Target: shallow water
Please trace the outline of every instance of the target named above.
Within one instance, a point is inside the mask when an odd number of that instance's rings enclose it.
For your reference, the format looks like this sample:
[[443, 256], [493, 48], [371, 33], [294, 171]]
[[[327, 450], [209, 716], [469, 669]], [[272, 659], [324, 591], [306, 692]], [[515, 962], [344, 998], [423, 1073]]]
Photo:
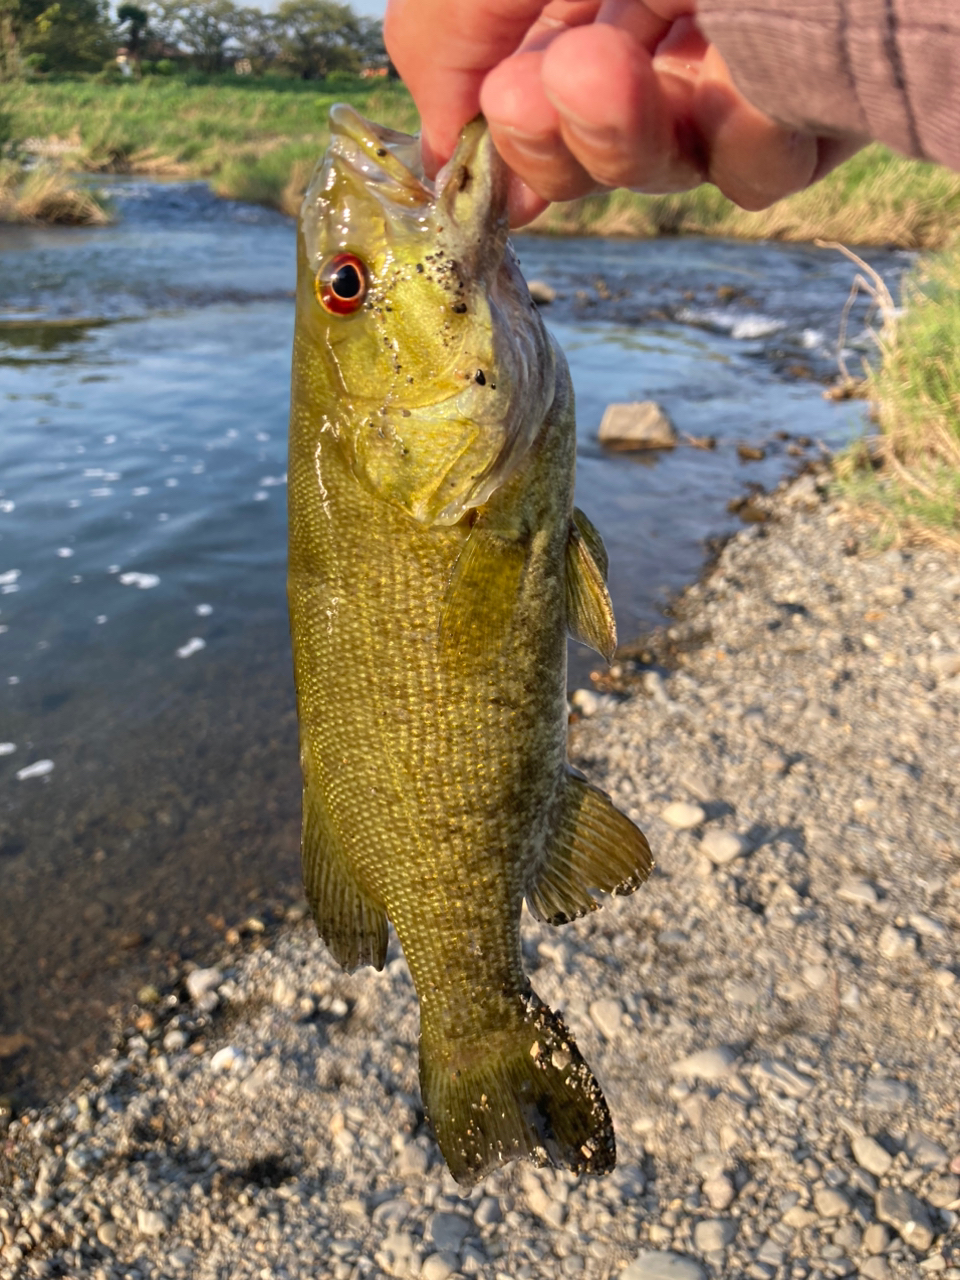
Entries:
[[[298, 775], [284, 592], [285, 453], [294, 252], [292, 223], [268, 211], [215, 200], [202, 184], [111, 181], [119, 222], [90, 231], [0, 229], [0, 744], [0, 867], [4, 920], [0, 938], [0, 1049], [0, 1086], [41, 1097], [87, 1064], [109, 1005], [205, 944], [222, 926], [297, 900]], [[838, 255], [811, 248], [688, 240], [624, 242], [522, 238], [519, 248], [527, 276], [548, 279], [560, 292], [546, 317], [569, 357], [579, 404], [578, 498], [607, 540], [621, 640], [658, 621], [668, 595], [697, 574], [707, 539], [735, 527], [725, 505], [750, 483], [774, 484], [794, 462], [786, 436], [806, 436], [835, 447], [859, 427], [860, 407], [825, 403], [820, 380], [832, 371], [838, 321], [854, 270]], [[685, 447], [657, 456], [609, 454], [596, 445], [595, 432], [608, 401], [658, 399], [684, 434], [716, 437], [715, 452]], [[869, 260], [889, 277], [907, 263], [901, 255], [875, 253]], [[765, 446], [766, 459], [743, 465], [735, 452], [739, 442]], [[575, 653], [571, 681], [583, 684], [592, 662]]]

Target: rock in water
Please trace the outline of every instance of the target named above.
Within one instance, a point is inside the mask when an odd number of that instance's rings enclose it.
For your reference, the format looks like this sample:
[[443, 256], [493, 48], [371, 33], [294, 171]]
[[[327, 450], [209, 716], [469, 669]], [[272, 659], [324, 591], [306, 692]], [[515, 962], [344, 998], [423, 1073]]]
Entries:
[[609, 404], [604, 413], [597, 437], [601, 443], [618, 450], [638, 450], [676, 447], [677, 431], [664, 411], [655, 401]]

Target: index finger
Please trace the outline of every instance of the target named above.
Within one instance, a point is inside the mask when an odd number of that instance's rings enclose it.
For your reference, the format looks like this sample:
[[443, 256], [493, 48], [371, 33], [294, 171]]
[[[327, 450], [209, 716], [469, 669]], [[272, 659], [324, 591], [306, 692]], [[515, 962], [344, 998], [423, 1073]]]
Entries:
[[392, 61], [407, 85], [422, 117], [425, 162], [445, 159], [452, 153], [462, 126], [478, 112], [480, 87], [487, 72], [516, 50], [537, 19], [562, 27], [593, 21], [601, 0], [393, 0], [389, 0], [384, 25], [385, 40]]

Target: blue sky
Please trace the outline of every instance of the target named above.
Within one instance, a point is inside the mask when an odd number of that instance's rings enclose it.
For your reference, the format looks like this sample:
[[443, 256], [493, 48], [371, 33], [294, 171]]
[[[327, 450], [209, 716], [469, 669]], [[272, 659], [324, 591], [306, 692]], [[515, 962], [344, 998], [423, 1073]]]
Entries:
[[350, 0], [351, 7], [356, 13], [367, 16], [382, 18], [386, 7], [386, 0]]

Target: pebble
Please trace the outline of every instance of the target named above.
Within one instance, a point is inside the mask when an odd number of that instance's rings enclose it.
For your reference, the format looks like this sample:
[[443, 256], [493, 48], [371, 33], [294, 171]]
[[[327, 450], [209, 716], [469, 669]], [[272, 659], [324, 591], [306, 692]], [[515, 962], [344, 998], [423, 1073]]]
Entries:
[[167, 1221], [163, 1214], [154, 1210], [139, 1208], [137, 1212], [137, 1225], [139, 1233], [143, 1236], [154, 1237], [161, 1235], [167, 1230]]
[[823, 1218], [840, 1218], [850, 1212], [851, 1205], [847, 1196], [839, 1190], [827, 1187], [816, 1189], [814, 1193], [814, 1205], [819, 1216]]
[[692, 1258], [669, 1251], [645, 1250], [638, 1254], [635, 1260], [620, 1272], [620, 1280], [705, 1280], [706, 1274], [701, 1266]]
[[604, 1037], [611, 1041], [615, 1039], [621, 1030], [624, 1009], [622, 1004], [618, 999], [606, 998], [593, 1001], [588, 1008], [591, 1019]]
[[904, 1149], [910, 1160], [912, 1166], [926, 1170], [935, 1171], [947, 1168], [949, 1157], [948, 1153], [944, 1147], [929, 1138], [921, 1132], [912, 1129], [907, 1135], [904, 1145]]
[[723, 1249], [732, 1242], [737, 1233], [736, 1223], [730, 1219], [706, 1219], [696, 1223], [693, 1235], [694, 1245], [698, 1252], [705, 1254]]
[[194, 969], [187, 976], [185, 982], [188, 993], [194, 1002], [207, 993], [215, 991], [223, 982], [223, 975], [220, 969], [210, 967]]
[[883, 1253], [889, 1246], [891, 1236], [886, 1226], [880, 1223], [872, 1222], [865, 1229], [862, 1242], [863, 1248], [868, 1254], [874, 1255]]
[[872, 1077], [866, 1084], [863, 1095], [864, 1105], [880, 1110], [895, 1111], [904, 1108], [909, 1101], [910, 1095], [909, 1086], [901, 1081], [884, 1077]]
[[893, 1163], [893, 1158], [885, 1148], [874, 1138], [867, 1135], [858, 1135], [852, 1141], [852, 1149], [854, 1157], [858, 1164], [876, 1177], [883, 1177], [888, 1173]]
[[420, 1268], [420, 1273], [421, 1280], [447, 1280], [458, 1269], [459, 1261], [454, 1253], [436, 1252], [425, 1258]]
[[470, 1230], [470, 1221], [458, 1214], [439, 1212], [432, 1215], [427, 1224], [426, 1237], [431, 1239], [441, 1253], [447, 1251], [457, 1254]]
[[717, 829], [707, 830], [700, 844], [700, 849], [713, 864], [723, 866], [746, 854], [749, 846], [746, 840], [741, 836], [733, 832]]
[[902, 1188], [884, 1187], [878, 1192], [875, 1202], [876, 1219], [892, 1226], [908, 1245], [924, 1253], [933, 1244], [934, 1234], [926, 1206], [908, 1190]]
[[719, 1046], [714, 1048], [700, 1050], [672, 1063], [670, 1067], [670, 1074], [681, 1079], [699, 1079], [710, 1082], [720, 1080], [731, 1071], [737, 1059], [735, 1051], [728, 1046]]
[[868, 881], [860, 879], [852, 879], [842, 882], [837, 891], [837, 895], [841, 900], [858, 905], [875, 906], [879, 900], [879, 896], [875, 887]]
[[724, 1210], [733, 1202], [736, 1192], [733, 1184], [726, 1175], [721, 1174], [707, 1179], [702, 1183], [702, 1190], [712, 1208], [718, 1210]]
[[701, 825], [706, 821], [707, 815], [701, 805], [682, 801], [676, 801], [666, 806], [661, 815], [664, 821], [675, 830], [681, 831], [688, 830]]

